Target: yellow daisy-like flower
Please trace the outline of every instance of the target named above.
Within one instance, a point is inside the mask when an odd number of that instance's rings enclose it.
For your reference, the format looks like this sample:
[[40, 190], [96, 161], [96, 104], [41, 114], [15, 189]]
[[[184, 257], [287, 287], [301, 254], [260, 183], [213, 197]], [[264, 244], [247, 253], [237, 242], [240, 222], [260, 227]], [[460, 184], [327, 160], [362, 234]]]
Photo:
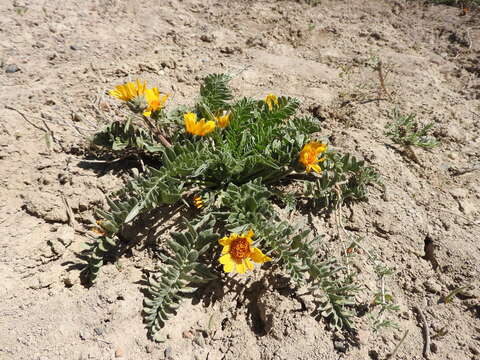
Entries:
[[320, 174], [321, 169], [318, 163], [323, 162], [325, 158], [318, 159], [318, 156], [322, 153], [326, 151], [328, 145], [313, 141], [306, 144], [300, 152], [299, 157], [299, 162], [305, 166], [307, 173], [308, 173], [312, 170]]
[[268, 94], [264, 100], [264, 101], [267, 105], [269, 109], [269, 111], [272, 111], [274, 105], [278, 106], [278, 97], [275, 95], [271, 93], [269, 94]]
[[223, 112], [225, 113], [221, 116], [216, 116], [215, 119], [219, 128], [224, 128], [228, 126], [230, 122], [230, 118], [231, 114], [226, 112]]
[[139, 96], [144, 94], [146, 90], [146, 80], [142, 84], [139, 79], [135, 83], [131, 82], [121, 85], [117, 85], [114, 90], [109, 90], [109, 94], [121, 100], [129, 101]]
[[197, 121], [197, 116], [193, 113], [185, 113], [184, 116], [185, 127], [187, 132], [194, 135], [203, 136], [211, 132], [215, 129], [215, 122], [210, 120], [208, 121], [202, 118], [200, 121]]
[[222, 251], [222, 255], [219, 259], [219, 261], [223, 266], [223, 270], [226, 272], [232, 272], [235, 268], [238, 273], [242, 274], [249, 270], [253, 270], [254, 266], [251, 260], [259, 264], [272, 260], [271, 258], [263, 254], [261, 250], [251, 246], [253, 242], [251, 238], [255, 233], [251, 230], [245, 234], [239, 235], [234, 233], [227, 237], [220, 239], [219, 242], [223, 247]]
[[204, 204], [203, 201], [202, 197], [200, 196], [194, 196], [193, 201], [193, 205], [198, 209], [202, 208]]
[[153, 88], [151, 89], [146, 89], [144, 95], [147, 103], [147, 107], [143, 113], [144, 116], [151, 116], [152, 113], [157, 111], [164, 107], [167, 100], [169, 96], [168, 94], [163, 95], [159, 95], [161, 94], [157, 88]]

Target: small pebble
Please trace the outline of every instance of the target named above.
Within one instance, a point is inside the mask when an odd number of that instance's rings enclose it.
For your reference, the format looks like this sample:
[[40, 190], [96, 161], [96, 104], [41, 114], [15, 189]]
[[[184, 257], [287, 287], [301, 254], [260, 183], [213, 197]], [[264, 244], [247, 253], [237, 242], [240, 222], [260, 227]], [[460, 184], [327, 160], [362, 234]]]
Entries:
[[347, 349], [346, 348], [345, 344], [342, 342], [337, 340], [333, 342], [334, 348], [336, 351], [340, 352], [345, 353]]
[[442, 291], [442, 286], [433, 280], [431, 279], [428, 280], [423, 283], [427, 291], [438, 294]]
[[99, 327], [95, 328], [94, 329], [94, 333], [95, 331], [96, 335], [100, 335], [99, 336], [103, 334], [104, 333], [104, 329]]
[[79, 334], [80, 339], [82, 340], [86, 340], [87, 338], [86, 334], [84, 333], [86, 332], [80, 331]]
[[200, 39], [205, 42], [210, 43], [214, 41], [215, 37], [212, 35], [202, 34], [204, 35], [201, 35]]
[[182, 334], [182, 337], [185, 338], [191, 338], [193, 337], [193, 333], [191, 331], [187, 330], [188, 331], [184, 331]]
[[155, 347], [153, 344], [150, 344], [146, 345], [145, 349], [147, 353], [152, 353], [154, 351]]
[[70, 45], [70, 49], [76, 51], [76, 50], [80, 50], [81, 48], [80, 46], [76, 45]]
[[172, 355], [172, 349], [171, 347], [167, 347], [164, 351], [164, 355], [166, 359], [170, 358]]
[[436, 343], [431, 343], [430, 348], [430, 349], [432, 352], [433, 353], [437, 353], [438, 351], [438, 345]]
[[7, 73], [14, 73], [20, 71], [20, 68], [15, 64], [9, 64], [11, 65], [7, 65], [5, 71]]
[[124, 356], [124, 352], [123, 348], [119, 347], [120, 348], [117, 348], [115, 352], [115, 356], [116, 358], [120, 358]]
[[75, 122], [79, 122], [83, 121], [83, 118], [81, 114], [75, 112], [70, 116], [72, 116], [72, 120]]
[[204, 340], [203, 336], [198, 336], [196, 337], [195, 337], [193, 341], [195, 341], [193, 342], [201, 347], [205, 346], [205, 338]]

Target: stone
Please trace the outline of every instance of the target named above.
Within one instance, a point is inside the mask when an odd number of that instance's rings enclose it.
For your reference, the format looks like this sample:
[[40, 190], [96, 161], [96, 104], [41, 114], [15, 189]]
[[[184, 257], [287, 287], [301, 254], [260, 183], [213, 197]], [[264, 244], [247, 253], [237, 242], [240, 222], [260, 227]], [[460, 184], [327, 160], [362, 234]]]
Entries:
[[459, 201], [459, 205], [460, 209], [465, 215], [469, 215], [475, 212], [476, 212], [476, 208], [474, 204], [471, 202], [467, 200], [462, 200], [464, 201]]
[[426, 290], [432, 293], [439, 294], [442, 290], [442, 286], [432, 279], [429, 279], [424, 282], [424, 285], [426, 289]]
[[198, 335], [200, 336], [196, 336], [193, 341], [194, 341], [194, 343], [201, 347], [205, 346], [205, 340], [202, 335]]
[[155, 347], [153, 344], [149, 344], [145, 346], [145, 351], [148, 353], [152, 353], [154, 351]]
[[345, 345], [342, 341], [336, 340], [333, 343], [334, 349], [338, 352], [345, 353], [347, 349]]
[[124, 357], [125, 353], [125, 352], [122, 347], [120, 347], [115, 350], [115, 356], [116, 358], [120, 358]]
[[33, 287], [31, 288], [37, 289], [46, 288], [53, 284], [58, 278], [57, 274], [55, 272], [49, 271], [48, 272], [44, 272], [38, 275], [37, 279], [38, 283], [38, 285], [31, 286]]
[[104, 329], [99, 327], [98, 327], [94, 328], [94, 330], [95, 334], [99, 336], [103, 334], [104, 333]]
[[453, 188], [449, 190], [449, 193], [454, 197], [458, 199], [462, 199], [468, 197], [468, 190], [464, 188], [460, 187], [456, 187], [458, 188]]
[[15, 64], [10, 64], [6, 66], [5, 71], [7, 73], [14, 73], [20, 71], [20, 68]]
[[172, 349], [171, 347], [167, 347], [164, 351], [165, 360], [166, 359], [167, 359], [171, 357], [172, 357]]
[[70, 49], [75, 51], [77, 50], [81, 50], [81, 47], [77, 45], [73, 44], [71, 46], [70, 44]]
[[182, 337], [185, 338], [191, 338], [193, 337], [193, 333], [191, 331], [187, 330], [182, 332]]
[[214, 41], [215, 40], [215, 36], [212, 34], [204, 34], [202, 35], [201, 35], [200, 39], [205, 42], [210, 43]]
[[81, 272], [81, 270], [77, 269], [71, 269], [64, 275], [63, 280], [64, 283], [67, 288], [69, 288], [77, 284], [80, 284]]
[[74, 239], [74, 230], [71, 226], [63, 225], [57, 230], [55, 234], [58, 241], [59, 242], [66, 247], [70, 246]]

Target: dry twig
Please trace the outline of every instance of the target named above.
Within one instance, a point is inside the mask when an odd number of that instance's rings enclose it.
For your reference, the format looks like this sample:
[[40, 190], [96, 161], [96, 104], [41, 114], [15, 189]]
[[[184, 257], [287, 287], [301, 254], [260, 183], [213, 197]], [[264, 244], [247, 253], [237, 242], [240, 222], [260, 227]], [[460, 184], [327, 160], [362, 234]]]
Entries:
[[407, 329], [404, 334], [403, 336], [394, 349], [388, 356], [387, 354], [386, 360], [391, 359], [395, 356], [398, 351], [398, 350], [405, 340], [408, 334], [409, 334], [409, 330]]
[[385, 83], [385, 75], [384, 75], [382, 66], [383, 64], [381, 60], [379, 60], [376, 69], [378, 72], [380, 84], [380, 86], [385, 95], [387, 96], [389, 100], [391, 100], [391, 96], [389, 92], [387, 91]]
[[425, 316], [422, 310], [417, 306], [416, 305], [413, 309], [418, 313], [422, 322], [423, 330], [424, 341], [423, 356], [425, 359], [429, 359], [430, 351], [430, 334], [428, 324]]
[[63, 146], [56, 138], [53, 131], [50, 128], [43, 118], [39, 118], [42, 122], [44, 126], [43, 128], [30, 121], [24, 113], [17, 109], [8, 105], [5, 105], [5, 108], [16, 112], [28, 123], [35, 128], [44, 132], [49, 135], [50, 135], [51, 139], [58, 145], [59, 145], [62, 150], [63, 151], [67, 151], [66, 150]]

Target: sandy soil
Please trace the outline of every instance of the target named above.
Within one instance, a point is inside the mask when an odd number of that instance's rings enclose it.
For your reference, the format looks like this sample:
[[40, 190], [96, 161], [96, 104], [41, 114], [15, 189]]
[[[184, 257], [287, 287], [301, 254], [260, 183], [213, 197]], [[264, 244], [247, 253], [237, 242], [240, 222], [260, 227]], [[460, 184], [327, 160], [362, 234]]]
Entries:
[[[480, 359], [480, 235], [480, 171], [461, 172], [480, 164], [480, 13], [473, 9], [463, 16], [457, 7], [425, 6], [419, 1], [344, 0], [324, 1], [314, 8], [300, 1], [254, 1], [172, 0], [16, 1], [0, 0], [0, 278], [0, 359], [212, 359], [386, 359], [407, 329], [410, 333], [396, 355], [397, 359], [422, 359], [422, 324], [413, 308], [417, 305], [425, 314], [432, 339], [431, 359]], [[131, 254], [103, 268], [97, 284], [89, 289], [80, 284], [77, 253], [83, 249], [95, 207], [104, 206], [104, 194], [116, 189], [140, 166], [134, 159], [118, 163], [85, 161], [86, 138], [118, 111], [118, 104], [104, 92], [129, 79], [142, 78], [171, 94], [173, 103], [189, 102], [204, 75], [214, 72], [239, 73], [232, 83], [236, 93], [262, 98], [269, 92], [299, 97], [305, 109], [324, 119], [325, 134], [336, 148], [367, 160], [381, 174], [387, 191], [372, 187], [369, 202], [355, 205], [347, 225], [354, 235], [364, 238], [363, 245], [396, 271], [386, 282], [400, 308], [397, 320], [400, 329], [373, 333], [367, 316], [359, 310], [357, 340], [332, 331], [310, 315], [309, 300], [286, 294], [280, 285], [270, 292], [255, 294], [255, 276], [246, 281], [246, 293], [241, 299], [228, 292], [217, 302], [187, 302], [165, 330], [166, 343], [155, 344], [147, 340], [141, 316], [143, 294], [139, 291], [142, 268], [151, 264], [148, 254], [135, 249]], [[415, 112], [422, 123], [435, 122], [435, 135], [442, 145], [430, 151], [416, 150], [417, 162], [410, 160], [383, 134], [389, 111], [396, 106], [404, 112]], [[367, 308], [378, 283], [365, 253], [354, 258], [367, 290], [358, 297]], [[337, 256], [341, 248], [331, 218], [314, 220], [317, 230], [326, 234], [326, 244]], [[253, 299], [269, 319], [269, 331], [259, 331], [251, 311]], [[378, 75], [371, 65], [375, 58], [381, 59], [387, 74], [385, 86], [391, 98], [380, 91]], [[447, 304], [440, 301], [449, 291], [469, 284], [474, 285]], [[72, 208], [77, 226], [70, 226], [66, 203]]]

